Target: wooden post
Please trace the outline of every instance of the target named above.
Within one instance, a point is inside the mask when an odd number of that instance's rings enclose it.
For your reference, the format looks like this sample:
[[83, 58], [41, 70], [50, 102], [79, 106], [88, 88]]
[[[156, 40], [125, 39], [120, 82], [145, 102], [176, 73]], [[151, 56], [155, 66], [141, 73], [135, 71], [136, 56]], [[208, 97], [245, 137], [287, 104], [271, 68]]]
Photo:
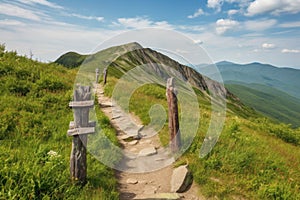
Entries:
[[74, 122], [70, 122], [70, 124], [68, 132], [68, 136], [73, 136], [72, 145], [72, 149], [70, 159], [70, 171], [72, 180], [78, 182], [83, 185], [86, 183], [87, 166], [86, 161], [87, 134], [94, 133], [95, 131], [95, 122], [89, 122], [89, 109], [94, 106], [94, 101], [90, 100], [91, 98], [91, 86], [79, 86], [74, 92], [74, 101], [70, 102], [69, 106], [73, 108], [74, 112]]
[[96, 85], [99, 81], [99, 68], [96, 68], [95, 73], [96, 71]]
[[107, 67], [105, 67], [103, 71], [103, 84], [105, 85], [107, 81]]
[[169, 125], [170, 141], [170, 145], [172, 152], [175, 152], [179, 150], [181, 145], [181, 139], [179, 125], [178, 107], [177, 96], [177, 91], [175, 87], [174, 86], [174, 78], [172, 77], [167, 80], [167, 85], [166, 92], [168, 104], [168, 113]]

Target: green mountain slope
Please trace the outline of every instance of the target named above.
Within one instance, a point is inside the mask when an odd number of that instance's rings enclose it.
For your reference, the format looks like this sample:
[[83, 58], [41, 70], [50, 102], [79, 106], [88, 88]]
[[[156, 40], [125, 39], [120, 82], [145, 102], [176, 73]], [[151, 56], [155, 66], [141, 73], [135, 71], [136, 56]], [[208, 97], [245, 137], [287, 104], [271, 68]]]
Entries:
[[279, 121], [286, 123], [290, 123], [294, 126], [299, 127], [300, 125], [300, 100], [287, 94], [283, 92], [268, 86], [257, 84], [247, 84], [232, 82], [228, 82], [226, 86], [233, 94], [237, 94], [242, 101], [247, 105], [254, 108], [264, 114]]
[[[89, 169], [88, 174], [88, 184], [84, 187], [73, 185], [70, 180], [69, 163], [69, 159], [71, 148], [71, 138], [66, 136], [69, 123], [73, 118], [72, 110], [68, 107], [73, 91], [73, 85], [77, 70], [70, 70], [56, 64], [46, 64], [34, 61], [18, 55], [14, 52], [1, 52], [0, 57], [0, 150], [0, 199], [91, 199], [97, 197], [97, 199], [118, 199], [118, 195], [116, 189], [116, 182], [113, 171], [100, 163], [94, 158], [90, 156], [87, 157]], [[101, 123], [113, 140], [115, 133], [108, 123]], [[98, 113], [99, 120], [104, 122], [108, 120], [100, 113]], [[101, 176], [101, 181], [97, 179]]]
[[[298, 87], [300, 83], [300, 70], [288, 68], [278, 68], [271, 65], [256, 63], [252, 63], [244, 65], [223, 61], [224, 62], [215, 63], [226, 85], [235, 84], [230, 86], [231, 90], [230, 91], [240, 98], [244, 103], [265, 114], [270, 117], [286, 123], [291, 124], [295, 127], [299, 127], [299, 114], [297, 113], [300, 109], [300, 88]], [[202, 65], [197, 69], [204, 74], [214, 79], [214, 78], [217, 75], [210, 71], [210, 66]], [[248, 88], [242, 88], [246, 86]]]
[[[258, 63], [254, 63], [246, 64], [242, 65], [224, 61], [223, 62], [215, 63], [220, 72], [225, 83], [228, 81], [236, 81], [246, 83], [255, 83], [270, 86], [276, 89], [283, 91], [288, 94], [297, 98], [300, 98], [300, 90], [298, 86], [300, 83], [300, 70], [289, 68], [278, 68], [271, 65]], [[214, 74], [209, 74], [209, 77], [214, 77]], [[202, 70], [207, 72], [208, 69], [203, 68]]]
[[89, 55], [81, 55], [75, 52], [69, 52], [65, 54], [64, 54], [57, 59], [54, 63], [60, 64], [68, 68], [74, 68], [79, 67], [88, 56]]
[[[108, 79], [104, 89], [106, 95], [111, 96], [116, 85], [119, 81], [121, 77], [136, 67], [144, 64], [160, 73], [159, 64], [165, 64], [172, 67], [181, 73], [192, 84], [197, 95], [201, 112], [201, 119], [197, 133], [192, 144], [186, 153], [177, 162], [178, 165], [188, 163], [192, 171], [195, 181], [199, 184], [201, 193], [208, 198], [231, 199], [296, 199], [300, 198], [299, 193], [300, 169], [299, 171], [300, 157], [300, 129], [292, 129], [287, 125], [274, 123], [258, 114], [243, 104], [233, 95], [228, 100], [228, 107], [225, 127], [224, 128], [217, 144], [209, 155], [201, 159], [199, 157], [199, 150], [202, 144], [209, 125], [211, 113], [210, 100], [206, 89], [208, 84], [202, 81], [203, 76], [161, 54], [150, 49], [143, 49], [139, 48], [129, 52], [121, 54], [108, 64]], [[146, 84], [135, 90], [130, 99], [129, 110], [139, 117], [145, 125], [150, 124], [149, 111], [154, 105], [160, 104], [167, 111], [165, 87], [154, 84]], [[163, 145], [168, 145], [169, 138], [167, 121], [159, 132], [160, 139]], [[97, 66], [93, 60], [108, 60], [104, 58], [97, 58], [94, 56], [86, 66], [92, 73]]]

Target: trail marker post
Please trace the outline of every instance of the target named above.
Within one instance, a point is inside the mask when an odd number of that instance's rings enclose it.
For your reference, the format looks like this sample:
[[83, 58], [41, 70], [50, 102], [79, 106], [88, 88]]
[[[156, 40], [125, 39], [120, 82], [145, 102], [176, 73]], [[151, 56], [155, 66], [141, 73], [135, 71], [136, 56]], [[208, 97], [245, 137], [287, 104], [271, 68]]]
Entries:
[[103, 71], [103, 84], [105, 85], [107, 81], [107, 67], [105, 67]]
[[72, 181], [85, 185], [86, 181], [87, 171], [86, 156], [87, 138], [87, 134], [95, 133], [95, 127], [96, 123], [89, 121], [89, 109], [94, 106], [94, 102], [91, 98], [91, 86], [79, 86], [74, 92], [74, 101], [70, 102], [69, 105], [74, 111], [74, 121], [70, 121], [69, 129], [67, 135], [73, 137], [72, 144], [72, 149], [70, 159], [70, 172]]
[[181, 138], [179, 126], [178, 107], [177, 95], [177, 91], [174, 85], [174, 78], [172, 77], [167, 80], [166, 95], [167, 95], [168, 107], [168, 117], [169, 125], [170, 141], [170, 145], [172, 152], [175, 152], [179, 150], [181, 145]]
[[96, 71], [96, 85], [99, 81], [99, 77], [100, 73], [99, 72], [99, 68], [96, 68], [95, 73]]

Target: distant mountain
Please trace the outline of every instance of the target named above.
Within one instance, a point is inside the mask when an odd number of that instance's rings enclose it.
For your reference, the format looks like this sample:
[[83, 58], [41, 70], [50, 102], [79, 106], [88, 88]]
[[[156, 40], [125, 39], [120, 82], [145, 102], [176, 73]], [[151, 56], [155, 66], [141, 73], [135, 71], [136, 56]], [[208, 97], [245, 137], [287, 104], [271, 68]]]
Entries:
[[243, 102], [247, 105], [252, 107], [270, 117], [282, 122], [291, 124], [295, 127], [300, 127], [300, 102], [298, 98], [293, 97], [288, 94], [276, 89], [269, 86], [258, 84], [247, 84], [239, 82], [228, 82], [226, 86], [232, 93], [238, 95], [242, 102]]
[[[220, 72], [225, 83], [228, 81], [236, 81], [244, 83], [255, 83], [270, 86], [286, 93], [297, 98], [300, 98], [300, 70], [295, 69], [291, 68], [280, 68], [267, 64], [263, 64], [256, 62], [248, 64], [236, 64], [231, 62], [223, 61], [222, 62], [216, 63], [216, 65]], [[217, 78], [215, 73], [210, 70], [211, 66], [209, 65], [205, 67], [199, 67], [199, 72], [213, 79]]]
[[68, 52], [60, 56], [54, 63], [60, 64], [68, 68], [75, 68], [80, 66], [85, 62], [91, 62], [103, 65], [107, 65], [109, 61], [112, 61], [118, 57], [126, 52], [133, 51], [133, 50], [142, 48], [142, 46], [136, 42], [132, 42], [121, 46], [115, 46], [105, 49], [94, 54], [86, 55], [82, 55], [75, 52]]
[[[216, 63], [216, 65], [219, 70], [224, 82], [231, 92], [237, 96], [246, 104], [266, 115], [283, 122], [290, 123], [294, 126], [300, 126], [300, 114], [299, 116], [300, 108], [300, 70], [289, 68], [279, 68], [271, 65], [258, 63], [256, 62], [242, 65], [226, 61]], [[212, 65], [199, 65], [198, 70], [201, 73], [213, 79], [216, 79], [218, 74], [212, 70]]]
[[[137, 66], [146, 64], [155, 71], [159, 73], [166, 79], [168, 75], [164, 74], [164, 72], [160, 69], [159, 64], [169, 66], [173, 68], [186, 80], [194, 87], [198, 89], [205, 94], [209, 99], [208, 94], [212, 91], [208, 91], [208, 88], [213, 88], [216, 92], [224, 94], [226, 93], [228, 100], [228, 104], [231, 104], [232, 112], [238, 112], [244, 116], [256, 115], [255, 111], [245, 106], [238, 98], [225, 88], [220, 85], [220, 83], [200, 74], [194, 69], [190, 67], [183, 65], [163, 54], [153, 50], [149, 48], [144, 48], [139, 44], [135, 42], [119, 46], [115, 46], [105, 49], [94, 54], [89, 55], [82, 64], [84, 71], [89, 71], [94, 73], [96, 66], [108, 66], [108, 74], [114, 74], [118, 79], [125, 73], [129, 70]], [[66, 53], [59, 58], [56, 62], [60, 64], [58, 60], [73, 60], [69, 57], [71, 53]]]
[[69, 52], [65, 54], [64, 54], [58, 58], [55, 62], [55, 63], [60, 64], [68, 68], [75, 68], [81, 65], [85, 59], [86, 59], [88, 55], [81, 55], [75, 52]]

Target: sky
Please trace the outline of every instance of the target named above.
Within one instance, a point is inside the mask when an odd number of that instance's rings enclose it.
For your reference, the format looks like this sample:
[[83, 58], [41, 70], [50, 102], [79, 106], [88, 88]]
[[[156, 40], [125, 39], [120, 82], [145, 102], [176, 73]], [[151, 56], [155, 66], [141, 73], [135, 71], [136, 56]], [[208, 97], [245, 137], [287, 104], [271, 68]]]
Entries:
[[[146, 28], [158, 28], [176, 31], [188, 37], [205, 50], [213, 62], [217, 62], [225, 60], [241, 64], [255, 62], [267, 63], [280, 67], [292, 67], [300, 69], [300, 0], [191, 0], [187, 1], [181, 0], [112, 0], [108, 1], [96, 0], [0, 0], [0, 43], [5, 43], [7, 50], [15, 50], [21, 55], [33, 55], [34, 59], [46, 62], [52, 62], [65, 52], [74, 51], [84, 54], [91, 53], [100, 44], [110, 38], [131, 30]], [[180, 50], [180, 46], [176, 49]]]

